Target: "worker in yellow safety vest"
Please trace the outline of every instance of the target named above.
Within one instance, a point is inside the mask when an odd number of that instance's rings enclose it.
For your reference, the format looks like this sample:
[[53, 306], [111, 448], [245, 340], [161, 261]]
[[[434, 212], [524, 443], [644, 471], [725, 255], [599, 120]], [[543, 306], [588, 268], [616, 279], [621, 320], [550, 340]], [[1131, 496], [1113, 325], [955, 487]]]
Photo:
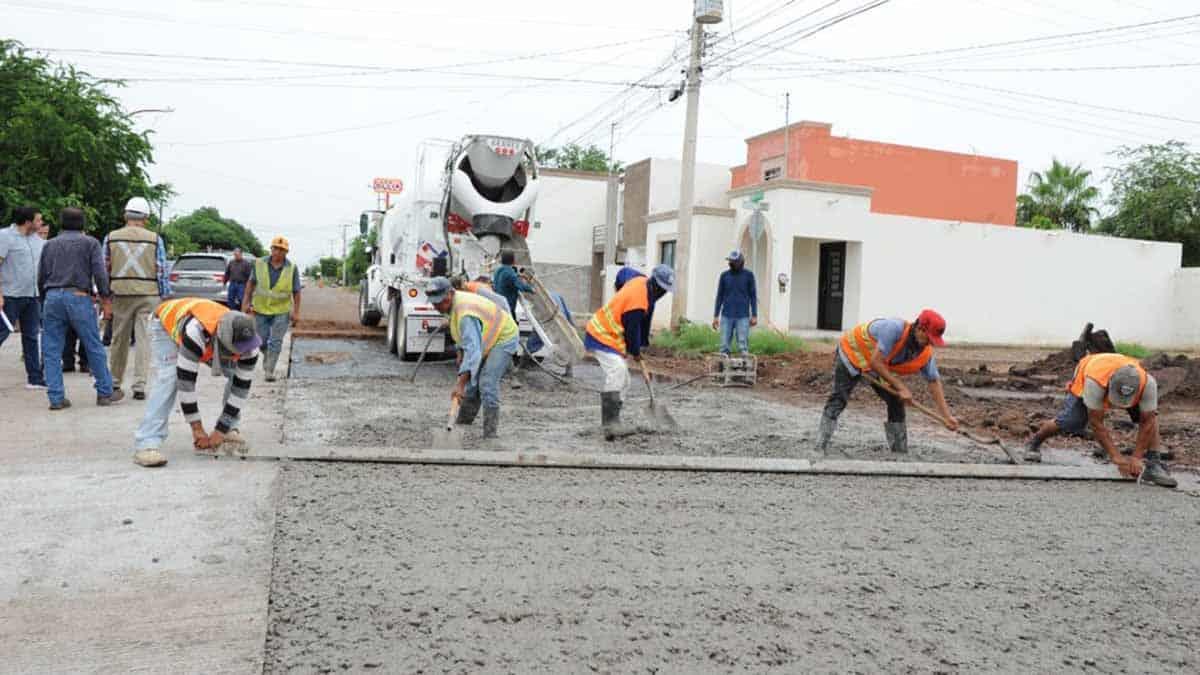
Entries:
[[263, 368], [268, 382], [275, 381], [275, 369], [282, 347], [282, 341], [291, 326], [299, 321], [302, 288], [298, 267], [286, 257], [289, 250], [289, 242], [284, 236], [275, 236], [271, 243], [269, 259], [257, 259], [244, 294], [242, 309], [244, 313], [254, 316], [258, 333], [266, 348]]
[[[1041, 445], [1047, 439], [1059, 433], [1081, 434], [1089, 427], [1095, 439], [1124, 476], [1140, 479], [1160, 486], [1174, 488], [1178, 484], [1161, 458], [1158, 418], [1158, 389], [1156, 380], [1135, 359], [1114, 352], [1086, 355], [1077, 365], [1072, 380], [1067, 386], [1067, 398], [1057, 418], [1044, 422], [1026, 446], [1026, 461], [1041, 462]], [[1104, 423], [1105, 412], [1110, 408], [1123, 408], [1138, 427], [1136, 444], [1131, 457], [1125, 458], [1117, 449]]]
[[460, 403], [456, 424], [471, 425], [482, 406], [483, 412], [483, 439], [497, 438], [500, 415], [500, 383], [517, 351], [519, 330], [511, 314], [496, 303], [482, 296], [464, 291], [456, 291], [449, 280], [443, 277], [434, 277], [426, 286], [426, 299], [440, 312], [448, 316], [450, 334], [456, 345], [458, 356], [458, 376], [452, 398]]
[[[906, 406], [914, 397], [899, 376], [921, 374], [928, 383], [928, 388], [948, 429], [957, 430], [958, 424], [947, 404], [932, 347], [944, 346], [945, 319], [935, 311], [927, 309], [921, 312], [914, 323], [898, 319], [878, 319], [858, 325], [843, 334], [834, 358], [833, 389], [824, 408], [818, 431], [817, 448], [826, 454], [840, 415], [844, 410], [855, 387], [865, 373], [874, 391], [887, 405], [887, 421], [883, 427], [890, 451], [905, 454], [908, 450]], [[881, 378], [891, 391], [874, 383]]]

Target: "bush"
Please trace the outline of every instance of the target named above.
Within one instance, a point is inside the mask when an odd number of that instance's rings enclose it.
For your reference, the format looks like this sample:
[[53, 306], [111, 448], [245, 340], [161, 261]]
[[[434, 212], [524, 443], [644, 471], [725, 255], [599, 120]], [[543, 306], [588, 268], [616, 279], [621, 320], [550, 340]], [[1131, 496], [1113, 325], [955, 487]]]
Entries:
[[1130, 357], [1138, 359], [1143, 359], [1151, 355], [1152, 351], [1137, 343], [1119, 342], [1115, 345], [1118, 353]]
[[[720, 333], [705, 324], [688, 323], [680, 326], [678, 330], [659, 332], [652, 340], [652, 345], [684, 355], [695, 356], [702, 354], [719, 352], [720, 347]], [[767, 329], [752, 329], [749, 340], [751, 353], [761, 356], [789, 353], [804, 350], [804, 342], [798, 338]]]

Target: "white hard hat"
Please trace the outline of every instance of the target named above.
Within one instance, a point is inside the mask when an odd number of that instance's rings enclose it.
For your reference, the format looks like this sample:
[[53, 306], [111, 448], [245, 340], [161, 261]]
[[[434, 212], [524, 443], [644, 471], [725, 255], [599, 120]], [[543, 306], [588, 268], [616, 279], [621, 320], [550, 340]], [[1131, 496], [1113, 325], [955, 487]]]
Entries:
[[146, 199], [139, 197], [132, 197], [127, 203], [125, 207], [125, 212], [128, 214], [139, 214], [144, 217], [148, 217], [151, 213], [150, 206]]

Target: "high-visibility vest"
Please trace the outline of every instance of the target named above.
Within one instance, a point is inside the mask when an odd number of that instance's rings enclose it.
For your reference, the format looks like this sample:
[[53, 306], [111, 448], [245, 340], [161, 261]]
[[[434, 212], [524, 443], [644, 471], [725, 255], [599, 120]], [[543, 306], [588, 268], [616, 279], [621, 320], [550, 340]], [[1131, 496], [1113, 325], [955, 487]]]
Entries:
[[108, 254], [110, 262], [110, 285], [114, 295], [159, 295], [157, 257], [158, 236], [153, 232], [143, 227], [133, 226], [125, 226], [110, 233], [108, 237]]
[[[1131, 404], [1130, 409], [1138, 404], [1144, 392], [1147, 382], [1147, 373], [1137, 360], [1120, 354], [1109, 353], [1086, 355], [1078, 364], [1073, 378], [1067, 389], [1072, 394], [1077, 397], [1082, 397], [1084, 392], [1087, 378], [1095, 381], [1107, 390], [1109, 384], [1114, 373], [1119, 369], [1126, 366], [1134, 366], [1137, 370], [1139, 377], [1139, 384], [1138, 391]], [[1106, 409], [1110, 407], [1107, 395], [1103, 404]]]
[[484, 358], [498, 344], [509, 341], [518, 335], [519, 330], [511, 315], [493, 302], [481, 296], [464, 291], [454, 293], [449, 319], [451, 335], [456, 343], [461, 344], [460, 325], [463, 318], [470, 317], [478, 319], [482, 325], [482, 345]]
[[[841, 341], [841, 351], [856, 369], [863, 372], [873, 371], [869, 359], [877, 346], [877, 341], [869, 332], [870, 322], [859, 324], [844, 334]], [[900, 375], [911, 375], [917, 373], [929, 362], [933, 355], [932, 346], [927, 344], [915, 358], [902, 363], [895, 363], [895, 359], [899, 357], [908, 341], [913, 325], [906, 321], [901, 335], [892, 350], [885, 359], [885, 363], [890, 371]]]
[[252, 300], [252, 306], [255, 312], [266, 315], [277, 315], [290, 312], [292, 307], [293, 283], [293, 265], [290, 261], [286, 261], [274, 286], [270, 286], [270, 274], [269, 263], [266, 258], [260, 258], [256, 261], [255, 288]]
[[[649, 311], [648, 277], [640, 276], [629, 280], [602, 309], [594, 313], [586, 328], [587, 332], [593, 339], [621, 354], [627, 353], [627, 343], [623, 323], [623, 316], [630, 311]], [[630, 336], [634, 339], [640, 339], [640, 336]]]
[[[165, 330], [177, 344], [182, 344], [183, 334], [183, 327], [188, 317], [199, 321], [210, 338], [216, 339], [219, 322], [224, 315], [232, 310], [226, 306], [207, 299], [191, 298], [182, 298], [166, 301], [158, 305], [154, 313]], [[211, 340], [206, 345], [201, 360], [208, 363], [211, 359], [213, 350]]]

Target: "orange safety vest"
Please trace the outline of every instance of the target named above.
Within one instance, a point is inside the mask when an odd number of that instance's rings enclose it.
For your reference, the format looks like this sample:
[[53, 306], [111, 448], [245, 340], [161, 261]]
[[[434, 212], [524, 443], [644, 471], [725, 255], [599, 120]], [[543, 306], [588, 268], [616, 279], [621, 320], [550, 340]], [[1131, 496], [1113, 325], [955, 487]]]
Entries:
[[[182, 298], [163, 302], [156, 308], [154, 315], [158, 318], [164, 329], [177, 344], [182, 344], [184, 320], [189, 316], [199, 321], [211, 338], [216, 339], [218, 325], [222, 317], [231, 310], [226, 306], [207, 299], [189, 298]], [[210, 339], [200, 360], [207, 363], [211, 360], [213, 349]]]
[[449, 318], [451, 335], [456, 344], [461, 344], [460, 327], [462, 318], [469, 316], [479, 319], [482, 324], [482, 350], [485, 358], [497, 344], [511, 340], [519, 334], [519, 329], [510, 314], [487, 298], [469, 292], [461, 291], [454, 294]]
[[627, 354], [627, 346], [622, 319], [627, 312], [640, 310], [649, 312], [648, 277], [640, 276], [629, 280], [602, 309], [594, 313], [587, 327], [587, 333], [595, 340], [621, 354]]
[[[859, 325], [844, 333], [841, 342], [841, 351], [856, 369], [862, 372], [871, 372], [870, 358], [877, 346], [877, 341], [869, 332], [870, 321]], [[913, 325], [905, 320], [902, 334], [891, 352], [885, 359], [885, 363], [892, 372], [901, 375], [910, 375], [918, 373], [930, 360], [933, 355], [932, 346], [928, 344], [914, 359], [901, 363], [895, 363], [908, 341]]]
[[477, 281], [468, 281], [464, 283], [463, 288], [470, 293], [479, 294], [479, 288], [482, 286], [490, 290], [491, 290], [490, 286], [487, 286]]
[[[1130, 407], [1136, 406], [1140, 401], [1147, 383], [1147, 373], [1137, 360], [1120, 354], [1110, 353], [1086, 355], [1078, 364], [1073, 378], [1067, 389], [1073, 396], [1082, 397], [1087, 379], [1091, 379], [1107, 389], [1113, 375], [1120, 368], [1132, 365], [1137, 369], [1139, 377], [1139, 386], [1138, 391]], [[1104, 403], [1105, 410], [1111, 406], [1106, 395]]]

